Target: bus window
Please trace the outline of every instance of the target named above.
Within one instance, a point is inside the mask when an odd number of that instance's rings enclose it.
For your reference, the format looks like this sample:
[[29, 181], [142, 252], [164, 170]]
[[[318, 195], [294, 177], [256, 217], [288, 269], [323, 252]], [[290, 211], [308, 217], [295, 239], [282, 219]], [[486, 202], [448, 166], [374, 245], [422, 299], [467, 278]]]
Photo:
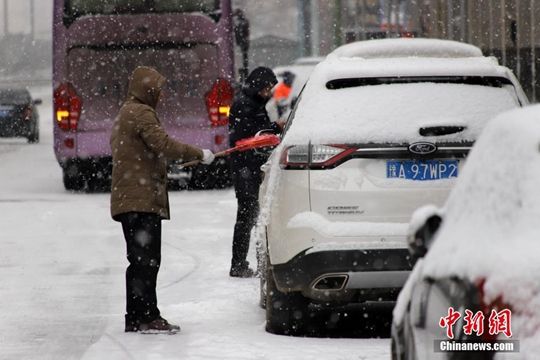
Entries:
[[76, 18], [87, 15], [108, 15], [131, 14], [154, 13], [184, 13], [201, 12], [215, 17], [220, 9], [220, 0], [116, 0], [66, 0], [64, 12], [65, 16], [64, 21], [71, 24]]

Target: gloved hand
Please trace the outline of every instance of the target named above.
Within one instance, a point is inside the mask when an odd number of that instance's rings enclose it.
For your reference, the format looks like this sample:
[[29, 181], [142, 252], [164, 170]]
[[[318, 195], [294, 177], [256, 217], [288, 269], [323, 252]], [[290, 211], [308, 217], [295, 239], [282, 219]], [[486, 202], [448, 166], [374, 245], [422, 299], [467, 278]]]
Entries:
[[201, 161], [201, 163], [207, 165], [211, 164], [214, 160], [215, 159], [215, 155], [211, 151], [207, 149], [203, 149], [203, 158]]

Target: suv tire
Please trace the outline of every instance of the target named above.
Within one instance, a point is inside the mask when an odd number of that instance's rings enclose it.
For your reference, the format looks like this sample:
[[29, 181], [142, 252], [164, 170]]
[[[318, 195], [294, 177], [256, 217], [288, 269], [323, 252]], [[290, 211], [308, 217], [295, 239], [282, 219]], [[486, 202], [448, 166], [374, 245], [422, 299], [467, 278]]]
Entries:
[[36, 122], [32, 128], [32, 131], [27, 138], [28, 139], [28, 143], [38, 143], [39, 141], [39, 127]]
[[308, 309], [309, 301], [299, 292], [284, 293], [278, 290], [273, 277], [271, 270], [267, 268], [266, 275], [266, 331], [274, 334], [285, 335], [297, 335], [302, 333], [309, 323], [310, 317]]

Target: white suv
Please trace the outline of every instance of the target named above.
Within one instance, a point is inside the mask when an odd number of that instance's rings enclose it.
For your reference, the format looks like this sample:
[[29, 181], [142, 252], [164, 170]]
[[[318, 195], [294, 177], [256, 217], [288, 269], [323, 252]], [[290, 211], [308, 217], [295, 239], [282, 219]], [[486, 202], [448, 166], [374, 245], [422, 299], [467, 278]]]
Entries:
[[442, 205], [461, 170], [468, 152], [487, 121], [500, 112], [527, 104], [527, 99], [510, 69], [498, 65], [495, 59], [486, 57], [475, 46], [444, 40], [412, 39], [392, 39], [361, 42], [339, 47], [315, 68], [288, 120], [282, 142], [263, 169], [265, 176], [260, 195], [261, 215], [259, 223], [261, 269], [261, 303], [266, 306], [267, 330], [274, 333], [291, 334], [301, 332], [309, 319], [313, 303], [331, 305], [375, 301], [395, 301], [411, 269], [406, 237], [408, 222], [414, 210], [426, 204]]

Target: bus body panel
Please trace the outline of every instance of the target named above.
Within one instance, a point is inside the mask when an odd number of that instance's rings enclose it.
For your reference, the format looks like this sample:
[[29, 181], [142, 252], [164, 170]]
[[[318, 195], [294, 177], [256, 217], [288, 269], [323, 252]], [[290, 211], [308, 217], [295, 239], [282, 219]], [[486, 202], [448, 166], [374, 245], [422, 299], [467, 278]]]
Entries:
[[216, 152], [228, 147], [228, 126], [212, 126], [205, 100], [207, 94], [218, 79], [226, 79], [230, 84], [234, 83], [234, 58], [231, 4], [230, 0], [221, 0], [221, 14], [218, 22], [203, 13], [184, 13], [101, 15], [87, 15], [77, 18], [68, 27], [64, 23], [64, 0], [55, 0], [53, 32], [53, 89], [57, 89], [61, 84], [71, 83], [82, 102], [82, 110], [76, 130], [63, 130], [54, 124], [54, 151], [61, 166], [73, 160], [111, 157], [109, 141], [112, 124], [127, 94], [128, 78], [132, 70], [139, 65], [153, 66], [168, 79], [161, 101], [157, 108], [158, 116], [169, 135], [179, 141], [210, 149]]

